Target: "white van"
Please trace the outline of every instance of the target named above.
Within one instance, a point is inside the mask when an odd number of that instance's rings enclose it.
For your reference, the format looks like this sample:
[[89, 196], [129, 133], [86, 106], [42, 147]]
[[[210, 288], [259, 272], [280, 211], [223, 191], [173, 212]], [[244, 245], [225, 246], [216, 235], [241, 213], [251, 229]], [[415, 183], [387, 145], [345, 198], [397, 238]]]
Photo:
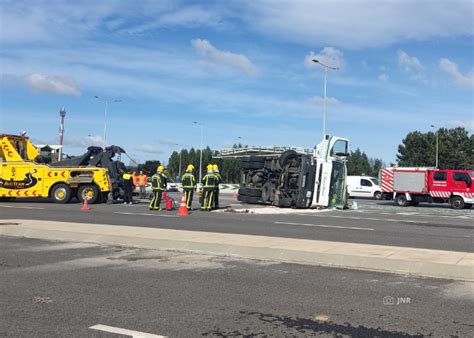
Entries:
[[374, 177], [364, 176], [347, 176], [347, 181], [348, 191], [349, 197], [365, 197], [369, 198], [382, 199], [382, 193], [380, 188], [378, 179]]

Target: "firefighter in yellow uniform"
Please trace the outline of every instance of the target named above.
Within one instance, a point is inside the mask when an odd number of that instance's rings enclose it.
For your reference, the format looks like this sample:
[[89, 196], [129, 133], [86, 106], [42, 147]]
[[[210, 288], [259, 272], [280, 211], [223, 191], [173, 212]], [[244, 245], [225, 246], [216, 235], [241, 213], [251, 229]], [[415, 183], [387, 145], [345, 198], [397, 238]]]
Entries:
[[150, 210], [162, 210], [160, 207], [163, 191], [165, 190], [166, 184], [166, 179], [163, 175], [164, 169], [164, 167], [160, 165], [157, 169], [157, 173], [153, 175], [151, 179], [152, 185], [152, 194], [153, 194], [149, 207]]
[[192, 203], [194, 192], [195, 191], [197, 186], [195, 177], [193, 173], [194, 167], [191, 163], [187, 167], [186, 172], [182, 177], [181, 179], [184, 192], [186, 201], [186, 205], [188, 210], [192, 210]]
[[214, 174], [212, 168], [214, 167], [211, 165], [208, 166], [207, 174], [202, 178], [203, 192], [203, 202], [201, 206], [201, 210], [206, 211], [211, 211], [211, 209], [213, 205], [213, 199], [217, 183], [218, 183], [218, 177]]
[[215, 176], [216, 176], [218, 181], [217, 180], [216, 188], [214, 193], [213, 206], [214, 209], [219, 209], [219, 186], [222, 180], [222, 178], [219, 172], [219, 168], [217, 164], [214, 164], [213, 167], [213, 172]]

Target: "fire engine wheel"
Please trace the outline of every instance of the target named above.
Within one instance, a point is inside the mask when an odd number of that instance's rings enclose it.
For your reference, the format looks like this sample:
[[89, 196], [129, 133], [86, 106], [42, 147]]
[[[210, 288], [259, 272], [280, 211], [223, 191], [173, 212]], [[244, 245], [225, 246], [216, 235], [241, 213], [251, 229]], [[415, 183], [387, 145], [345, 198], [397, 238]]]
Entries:
[[398, 206], [404, 207], [408, 205], [409, 203], [405, 195], [403, 193], [402, 195], [398, 195], [396, 198], [396, 202]]
[[71, 188], [66, 184], [61, 183], [54, 186], [51, 191], [51, 197], [54, 201], [54, 202], [62, 204], [69, 202], [72, 196]]
[[463, 209], [465, 206], [464, 200], [460, 197], [458, 196], [454, 196], [453, 198], [452, 196], [450, 203], [452, 208], [455, 209]]
[[374, 194], [374, 198], [377, 200], [381, 200], [383, 195], [382, 194], [380, 191], [376, 191]]
[[79, 186], [77, 193], [77, 197], [82, 204], [86, 198], [87, 199], [89, 204], [93, 204], [97, 202], [99, 200], [100, 192], [97, 186], [92, 184], [87, 184]]

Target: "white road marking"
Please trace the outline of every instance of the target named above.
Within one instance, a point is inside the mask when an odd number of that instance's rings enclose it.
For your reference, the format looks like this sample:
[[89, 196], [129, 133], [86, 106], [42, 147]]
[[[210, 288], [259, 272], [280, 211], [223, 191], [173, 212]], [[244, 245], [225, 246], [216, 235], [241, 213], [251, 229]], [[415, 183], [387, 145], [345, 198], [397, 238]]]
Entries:
[[36, 207], [20, 206], [14, 206], [0, 205], [0, 207], [7, 208], [24, 209], [26, 209], [41, 210], [46, 209], [41, 207]]
[[131, 330], [115, 327], [99, 324], [89, 327], [91, 329], [108, 332], [113, 333], [130, 336], [136, 338], [165, 338], [166, 336], [157, 335]]
[[302, 223], [282, 222], [273, 222], [276, 224], [296, 225], [303, 226], [315, 227], [330, 228], [344, 229], [357, 230], [361, 230], [372, 231], [376, 229], [371, 228], [351, 227], [342, 226], [326, 225], [308, 224]]
[[115, 214], [133, 215], [149, 216], [160, 217], [168, 217], [172, 218], [179, 217], [176, 215], [169, 215], [159, 214], [145, 213], [141, 213], [123, 212], [112, 212]]
[[405, 220], [399, 219], [401, 220], [393, 219], [384, 219], [368, 217], [352, 217], [348, 216], [328, 215], [314, 215], [302, 214], [298, 214], [296, 215], [303, 216], [321, 217], [336, 218], [346, 219], [361, 220], [370, 220], [377, 221], [398, 222], [419, 223], [430, 223], [426, 221], [419, 221]]

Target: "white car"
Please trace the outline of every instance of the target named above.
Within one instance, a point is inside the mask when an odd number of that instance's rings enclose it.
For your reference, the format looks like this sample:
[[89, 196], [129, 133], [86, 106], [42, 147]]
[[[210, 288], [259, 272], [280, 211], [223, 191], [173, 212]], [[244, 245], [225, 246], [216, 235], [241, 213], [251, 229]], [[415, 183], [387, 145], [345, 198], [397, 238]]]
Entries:
[[349, 197], [362, 197], [380, 199], [382, 198], [382, 194], [378, 179], [374, 177], [366, 176], [347, 176], [347, 184]]
[[[168, 179], [166, 190], [168, 192], [178, 192], [180, 188], [180, 184], [177, 183], [170, 179]], [[147, 198], [152, 195], [152, 187], [151, 178], [147, 178], [147, 184], [145, 188], [145, 194]], [[139, 195], [139, 187], [135, 187], [134, 194], [135, 195]]]

